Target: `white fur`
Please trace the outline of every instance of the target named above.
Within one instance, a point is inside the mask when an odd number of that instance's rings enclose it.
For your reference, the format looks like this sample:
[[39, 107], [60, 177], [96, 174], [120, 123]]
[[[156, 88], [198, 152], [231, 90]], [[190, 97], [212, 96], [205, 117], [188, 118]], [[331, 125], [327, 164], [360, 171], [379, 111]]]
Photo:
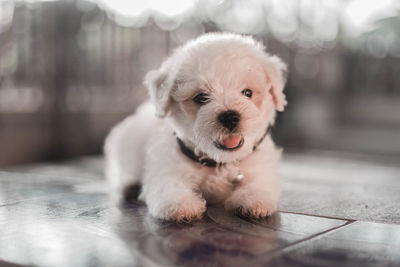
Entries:
[[[138, 184], [142, 185], [140, 199], [147, 203], [150, 214], [158, 218], [179, 221], [200, 219], [206, 208], [206, 203], [221, 203], [229, 210], [235, 210], [245, 215], [257, 218], [266, 216], [276, 211], [280, 190], [277, 168], [280, 152], [268, 135], [254, 152], [253, 147], [263, 135], [267, 126], [273, 124], [276, 111], [283, 111], [286, 101], [283, 93], [285, 65], [279, 59], [264, 52], [264, 46], [251, 38], [233, 34], [214, 33], [204, 35], [175, 50], [170, 57], [165, 60], [161, 67], [148, 73], [145, 79], [152, 103], [144, 103], [134, 115], [130, 116], [112, 130], [106, 141], [105, 147], [106, 163], [106, 175], [116, 194], [122, 194], [127, 187]], [[226, 151], [216, 148], [215, 142], [231, 134], [217, 120], [218, 114], [227, 110], [237, 110], [241, 117], [238, 132], [244, 139], [244, 145], [236, 151]], [[204, 154], [225, 165], [217, 168], [203, 166], [187, 158], [180, 150], [176, 140], [177, 135], [185, 144], [199, 154]], [[211, 102], [201, 106], [193, 102], [193, 98], [200, 92], [205, 92], [210, 95]], [[244, 96], [241, 92], [246, 87], [254, 91], [251, 99]], [[238, 173], [245, 175], [243, 179], [237, 180]]]

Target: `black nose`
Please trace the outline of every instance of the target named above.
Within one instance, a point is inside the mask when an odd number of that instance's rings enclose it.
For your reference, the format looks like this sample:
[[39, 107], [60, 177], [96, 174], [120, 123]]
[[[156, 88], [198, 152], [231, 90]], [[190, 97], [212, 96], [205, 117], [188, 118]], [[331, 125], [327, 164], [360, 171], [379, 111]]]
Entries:
[[228, 110], [218, 115], [218, 120], [223, 126], [231, 131], [234, 131], [237, 127], [240, 121], [240, 114], [236, 111], [232, 110]]

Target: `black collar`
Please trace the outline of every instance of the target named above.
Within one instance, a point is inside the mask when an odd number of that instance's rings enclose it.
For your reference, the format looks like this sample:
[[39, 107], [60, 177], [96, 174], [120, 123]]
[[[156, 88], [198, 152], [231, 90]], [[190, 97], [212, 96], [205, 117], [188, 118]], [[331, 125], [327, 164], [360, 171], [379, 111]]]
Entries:
[[225, 163], [218, 163], [214, 160], [206, 156], [197, 156], [192, 149], [191, 149], [185, 145], [183, 141], [179, 138], [177, 137], [178, 144], [182, 153], [187, 156], [187, 157], [193, 161], [201, 164], [208, 167], [215, 167], [223, 165]]
[[[205, 155], [201, 156], [197, 156], [193, 150], [186, 146], [182, 140], [178, 137], [177, 136], [177, 141], [180, 148], [181, 152], [193, 161], [201, 164], [208, 167], [219, 167], [225, 164], [221, 162], [219, 163]], [[264, 134], [261, 138], [261, 139], [257, 141], [253, 147], [254, 152], [257, 148], [263, 141], [268, 134], [269, 134], [271, 126], [268, 126]]]

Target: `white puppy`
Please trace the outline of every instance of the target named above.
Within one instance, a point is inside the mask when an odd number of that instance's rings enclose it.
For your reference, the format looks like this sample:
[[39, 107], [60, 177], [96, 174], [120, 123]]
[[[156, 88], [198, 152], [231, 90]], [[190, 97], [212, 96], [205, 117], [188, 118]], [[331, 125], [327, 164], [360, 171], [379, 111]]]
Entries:
[[250, 37], [224, 33], [214, 33], [203, 35], [179, 48], [156, 70], [150, 71], [144, 80], [150, 94], [152, 105], [148, 103], [143, 104], [134, 115], [130, 116], [112, 130], [105, 143], [106, 175], [116, 193], [123, 194], [127, 188], [139, 184], [142, 188], [139, 198], [147, 203], [149, 211], [155, 217], [168, 220], [181, 221], [188, 221], [201, 218], [206, 209], [206, 203], [216, 203], [223, 204], [225, 208], [255, 218], [267, 216], [276, 211], [280, 190], [277, 167], [281, 152], [275, 146], [268, 132], [269, 127], [273, 124], [276, 111], [283, 111], [286, 101], [283, 93], [285, 64], [277, 57], [267, 54], [263, 45]]

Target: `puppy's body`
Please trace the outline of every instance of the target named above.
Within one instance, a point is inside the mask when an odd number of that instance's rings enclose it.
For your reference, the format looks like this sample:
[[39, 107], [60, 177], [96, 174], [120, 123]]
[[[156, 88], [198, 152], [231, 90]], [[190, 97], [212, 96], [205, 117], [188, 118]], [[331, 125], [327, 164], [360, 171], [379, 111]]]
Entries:
[[[236, 210], [245, 215], [256, 217], [267, 216], [276, 210], [280, 192], [277, 170], [280, 152], [274, 145], [269, 135], [264, 138], [267, 127], [273, 124], [276, 110], [282, 110], [286, 103], [282, 92], [283, 88], [282, 71], [284, 65], [275, 57], [271, 57], [263, 51], [263, 47], [252, 39], [230, 34], [216, 34], [204, 36], [178, 49], [158, 70], [150, 72], [145, 79], [153, 104], [147, 103], [142, 105], [135, 114], [125, 120], [113, 129], [106, 142], [106, 174], [117, 194], [122, 194], [127, 187], [137, 184], [142, 184], [141, 199], [147, 203], [150, 212], [153, 216], [164, 219], [180, 221], [200, 218], [206, 209], [206, 203], [221, 203], [229, 210]], [[178, 144], [177, 137], [196, 155], [209, 157], [220, 164], [216, 167], [204, 166], [185, 155]], [[226, 118], [220, 116], [232, 113], [237, 114], [236, 121], [226, 123]], [[244, 96], [244, 91], [251, 87], [251, 95]], [[208, 96], [198, 98], [199, 94]], [[163, 118], [156, 118], [155, 113]]]

